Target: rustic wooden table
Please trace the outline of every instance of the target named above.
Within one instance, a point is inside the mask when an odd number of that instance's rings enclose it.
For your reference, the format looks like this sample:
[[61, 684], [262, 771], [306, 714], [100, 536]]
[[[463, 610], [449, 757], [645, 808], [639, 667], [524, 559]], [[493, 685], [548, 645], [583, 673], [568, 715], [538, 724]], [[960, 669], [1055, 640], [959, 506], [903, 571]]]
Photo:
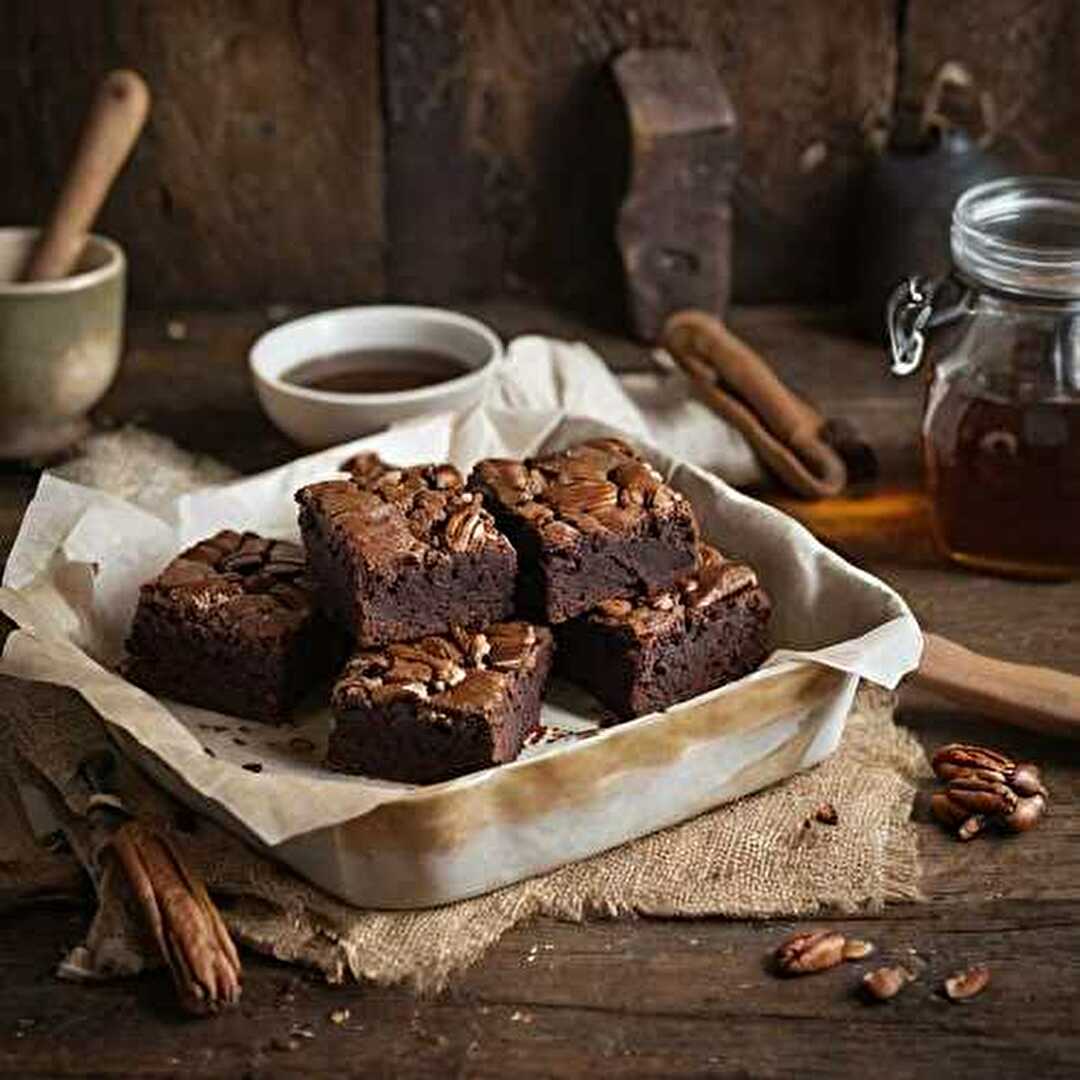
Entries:
[[[709, 920], [592, 922], [584, 926], [539, 922], [510, 933], [491, 954], [437, 999], [417, 1001], [405, 991], [367, 986], [325, 987], [268, 960], [248, 956], [244, 1003], [238, 1012], [203, 1024], [178, 1018], [163, 975], [89, 988], [56, 982], [54, 964], [86, 927], [85, 909], [35, 907], [7, 913], [0, 926], [0, 1075], [240, 1076], [315, 1073], [410, 1076], [747, 1075], [925, 1076], [938, 1074], [1064, 1076], [1080, 1075], [1080, 746], [992, 727], [984, 720], [907, 691], [898, 717], [930, 748], [953, 738], [991, 742], [1044, 764], [1054, 813], [1039, 829], [1018, 839], [987, 838], [962, 846], [929, 822], [920, 826], [926, 903], [892, 908], [881, 919], [837, 921], [900, 959], [915, 953], [927, 966], [919, 984], [886, 1006], [867, 1006], [853, 996], [851, 978], [824, 976], [780, 983], [765, 971], [765, 954], [794, 924]], [[876, 498], [798, 508], [846, 554], [890, 581], [908, 598], [924, 625], [993, 655], [1080, 671], [1080, 585], [1034, 585], [963, 574], [943, 566], [930, 548], [915, 478], [919, 387], [890, 380], [881, 351], [838, 333], [831, 315], [779, 309], [738, 312], [733, 323], [824, 409], [856, 418], [883, 453], [886, 481]], [[275, 465], [294, 452], [258, 413], [243, 364], [245, 345], [268, 321], [264, 314], [203, 314], [138, 319], [121, 378], [100, 411], [103, 417], [139, 422], [246, 471]], [[645, 349], [613, 336], [586, 330], [545, 309], [500, 302], [475, 308], [506, 334], [532, 330], [587, 338], [620, 367], [646, 363]], [[975, 959], [993, 965], [992, 988], [967, 1006], [950, 1005], [934, 992], [944, 974]], [[37, 476], [9, 468], [0, 475], [0, 559], [6, 554]], [[338, 1025], [329, 1014], [345, 1008], [349, 1017]]]

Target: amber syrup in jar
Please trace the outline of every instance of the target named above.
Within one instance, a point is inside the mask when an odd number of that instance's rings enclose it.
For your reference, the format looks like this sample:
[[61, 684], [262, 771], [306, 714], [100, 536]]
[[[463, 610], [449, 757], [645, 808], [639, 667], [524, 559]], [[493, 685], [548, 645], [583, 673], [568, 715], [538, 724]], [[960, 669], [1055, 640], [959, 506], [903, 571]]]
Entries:
[[935, 529], [940, 546], [954, 561], [977, 569], [1043, 579], [1063, 579], [1080, 576], [1080, 398], [1048, 398], [1026, 402], [992, 393], [987, 387], [962, 375], [931, 382], [923, 440], [929, 490], [934, 508]]

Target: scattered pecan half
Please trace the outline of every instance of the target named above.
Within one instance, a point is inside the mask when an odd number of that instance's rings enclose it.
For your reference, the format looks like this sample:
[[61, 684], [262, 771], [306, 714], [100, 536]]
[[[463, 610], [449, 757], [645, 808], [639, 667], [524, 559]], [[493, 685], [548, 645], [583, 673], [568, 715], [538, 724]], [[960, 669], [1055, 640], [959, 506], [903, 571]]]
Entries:
[[814, 973], [835, 967], [846, 961], [861, 960], [875, 953], [876, 947], [870, 942], [846, 937], [838, 931], [819, 929], [796, 933], [779, 944], [773, 952], [773, 968], [776, 974], [787, 977]]
[[1013, 789], [1021, 796], [1032, 796], [1039, 795], [1045, 800], [1048, 796], [1048, 792], [1041, 780], [1039, 769], [1033, 763], [1025, 762], [1016, 765], [1008, 782]]
[[1016, 809], [1002, 819], [1002, 824], [1012, 832], [1022, 832], [1027, 831], [1037, 825], [1048, 809], [1045, 797], [1041, 794], [1033, 795], [1019, 799]]
[[938, 777], [945, 780], [953, 779], [960, 772], [966, 772], [974, 769], [994, 771], [1004, 774], [1014, 769], [1014, 763], [1007, 756], [992, 749], [969, 744], [951, 743], [940, 747], [934, 752], [931, 762], [932, 768]]
[[934, 753], [931, 764], [936, 776], [946, 781], [967, 778], [974, 774], [984, 780], [1005, 783], [1019, 796], [1041, 795], [1045, 798], [1048, 793], [1042, 782], [1038, 767], [1029, 762], [1016, 762], [1001, 752], [988, 748], [965, 744], [952, 743], [941, 747]]
[[777, 974], [784, 976], [795, 976], [819, 972], [839, 965], [844, 958], [845, 937], [837, 931], [815, 930], [802, 932], [789, 937], [776, 948], [774, 955], [774, 966]]
[[957, 1002], [964, 1001], [974, 997], [982, 992], [989, 985], [991, 974], [989, 966], [981, 964], [972, 966], [957, 972], [945, 979], [943, 988], [946, 996], [950, 1001]]
[[861, 980], [861, 986], [864, 992], [873, 1001], [885, 1001], [894, 997], [909, 983], [915, 980], [915, 975], [905, 967], [899, 966], [884, 966], [866, 973]]
[[241, 995], [241, 963], [228, 931], [201, 878], [193, 872], [170, 836], [134, 818], [120, 827], [109, 840], [106, 849], [119, 862], [145, 926], [170, 971], [182, 1007], [192, 1015], [206, 1016], [237, 1004]]
[[984, 778], [974, 773], [952, 779], [945, 790], [946, 797], [967, 815], [976, 814], [1004, 816], [1011, 813], [1017, 808], [1018, 798], [1015, 792], [1004, 782]]
[[848, 961], [865, 959], [876, 951], [876, 947], [870, 942], [857, 939], [846, 939], [842, 952], [842, 956], [844, 960]]
[[1022, 832], [1034, 827], [1047, 811], [1048, 795], [1037, 767], [1029, 762], [1017, 763], [1001, 752], [988, 748], [965, 744], [949, 744], [938, 749], [933, 756], [932, 765], [937, 776], [946, 781], [945, 789], [932, 795], [931, 811], [938, 821], [956, 832], [959, 839], [968, 840], [978, 835], [990, 823], [1013, 832]]
[[798, 933], [788, 938], [776, 947], [773, 955], [774, 969], [777, 974], [788, 976], [808, 974], [834, 967], [845, 961], [861, 960], [873, 954], [877, 949], [871, 942], [846, 937], [838, 931], [812, 930]]

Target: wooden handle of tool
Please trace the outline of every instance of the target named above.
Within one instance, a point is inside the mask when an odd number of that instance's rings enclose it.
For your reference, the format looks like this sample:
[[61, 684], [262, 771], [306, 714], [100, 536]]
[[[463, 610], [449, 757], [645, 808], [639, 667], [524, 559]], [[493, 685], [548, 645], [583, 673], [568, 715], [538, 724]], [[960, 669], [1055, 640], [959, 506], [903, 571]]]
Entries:
[[21, 279], [27, 282], [53, 280], [67, 276], [77, 264], [89, 232], [117, 174], [128, 157], [143, 126], [149, 109], [149, 91], [141, 76], [130, 70], [113, 71], [104, 81], [84, 124], [75, 156], [52, 214], [29, 259]]
[[746, 438], [756, 454], [768, 468], [778, 475], [790, 489], [803, 498], [816, 499], [841, 493], [845, 484], [846, 475], [841, 462], [838, 473], [831, 460], [826, 463], [826, 467], [812, 472], [792, 449], [777, 438], [764, 426], [757, 414], [740, 399], [720, 389], [716, 382], [715, 371], [695, 353], [688, 351], [671, 351], [671, 356], [687, 376], [701, 398], [714, 412], [737, 428]]
[[1080, 677], [1047, 668], [1001, 661], [977, 654], [945, 638], [927, 633], [924, 637], [924, 649], [915, 680], [918, 684], [964, 706], [970, 707], [1003, 722], [1045, 734], [1080, 739]]
[[768, 466], [791, 488], [808, 499], [840, 494], [848, 482], [847, 469], [840, 455], [822, 439], [823, 417], [784, 384], [765, 359], [738, 337], [719, 319], [703, 311], [691, 309], [670, 315], [663, 329], [661, 343], [688, 374], [710, 405], [742, 431]]
[[662, 344], [673, 352], [688, 348], [711, 363], [728, 387], [751, 406], [774, 435], [790, 446], [815, 439], [824, 422], [822, 416], [787, 387], [764, 358], [734, 333], [718, 318], [700, 310], [686, 310], [671, 315], [664, 327]]

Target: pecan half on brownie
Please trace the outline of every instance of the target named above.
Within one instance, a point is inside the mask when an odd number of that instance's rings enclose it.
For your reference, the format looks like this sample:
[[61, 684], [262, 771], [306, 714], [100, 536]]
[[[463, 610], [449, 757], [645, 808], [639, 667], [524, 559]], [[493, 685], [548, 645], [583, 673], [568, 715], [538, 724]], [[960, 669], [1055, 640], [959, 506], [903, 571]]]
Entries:
[[453, 625], [481, 627], [511, 614], [517, 562], [516, 553], [475, 494], [466, 490], [460, 473], [450, 464], [383, 469], [367, 462], [349, 478], [322, 482], [302, 488], [295, 496], [300, 506], [300, 528], [322, 606], [354, 635], [358, 644], [369, 646], [445, 632]]
[[478, 464], [470, 477], [470, 487], [482, 494], [497, 523], [517, 549], [520, 564], [519, 607], [528, 617], [556, 624], [587, 611], [603, 600], [654, 592], [669, 587], [696, 567], [697, 526], [689, 501], [666, 484], [660, 474], [620, 439], [593, 439], [558, 453], [523, 462], [491, 458]]

